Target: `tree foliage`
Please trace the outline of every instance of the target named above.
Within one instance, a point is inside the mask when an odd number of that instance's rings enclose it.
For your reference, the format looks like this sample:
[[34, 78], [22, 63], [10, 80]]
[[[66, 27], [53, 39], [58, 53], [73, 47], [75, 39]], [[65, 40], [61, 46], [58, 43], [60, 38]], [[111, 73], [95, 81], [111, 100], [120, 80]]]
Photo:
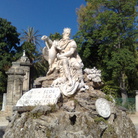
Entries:
[[38, 30], [34, 31], [36, 30], [32, 27], [28, 27], [27, 30], [23, 30], [22, 35], [20, 38], [21, 40], [26, 42], [31, 43], [35, 45], [40, 45], [39, 41], [40, 43], [40, 36], [42, 35], [38, 34], [40, 32]]
[[55, 34], [50, 34], [49, 37], [52, 41], [55, 40], [60, 40], [62, 38], [62, 34], [61, 36], [60, 34], [56, 32]]
[[[37, 50], [37, 48], [42, 40], [40, 38], [41, 35], [37, 34], [40, 32], [37, 30], [35, 31], [33, 27], [29, 27], [27, 30], [23, 30], [23, 31], [20, 38], [21, 38], [21, 39], [23, 43], [21, 47], [23, 52], [24, 49], [26, 52], [27, 57], [29, 58], [32, 64], [31, 69], [31, 84], [32, 86], [34, 81], [37, 77], [44, 76], [45, 76], [47, 71], [48, 71], [48, 64], [46, 60], [44, 58], [41, 51], [42, 49]], [[58, 33], [54, 33], [56, 34], [50, 34], [49, 38], [53, 40], [57, 39], [60, 39], [61, 37], [62, 36]]]
[[30, 82], [31, 84], [31, 88], [33, 84], [33, 82], [37, 77], [42, 76], [46, 74], [47, 67], [47, 63], [44, 60], [42, 56], [41, 50], [37, 50], [39, 45], [40, 45], [41, 40], [40, 37], [42, 35], [40, 35], [38, 30], [36, 30], [32, 27], [28, 27], [27, 30], [23, 30], [23, 31], [20, 38], [23, 43], [22, 43], [21, 47], [21, 51], [25, 50], [26, 55], [29, 59], [32, 65], [31, 68], [31, 72], [29, 73], [31, 73], [30, 77], [31, 82]]
[[136, 60], [136, 54], [135, 44], [138, 33], [134, 22], [136, 21], [136, 12], [135, 8], [137, 0], [87, 0], [87, 6], [81, 6], [77, 11], [79, 27], [79, 31], [74, 38], [79, 42], [79, 51], [81, 55], [84, 62], [85, 66], [96, 66], [101, 69], [102, 69], [104, 81], [107, 82], [112, 80], [117, 87], [118, 85], [121, 91], [121, 94], [127, 95], [126, 91], [128, 90], [129, 82], [128, 80], [132, 77], [130, 76], [135, 73], [136, 69], [135, 58]]
[[2, 93], [6, 91], [6, 84], [7, 80], [6, 79], [7, 77], [5, 73], [9, 68], [11, 65], [12, 61], [16, 60], [18, 58], [15, 55], [15, 54], [18, 50], [19, 40], [19, 33], [17, 33], [17, 31], [16, 27], [15, 27], [11, 24], [12, 23], [6, 20], [7, 19], [0, 18], [0, 93]]

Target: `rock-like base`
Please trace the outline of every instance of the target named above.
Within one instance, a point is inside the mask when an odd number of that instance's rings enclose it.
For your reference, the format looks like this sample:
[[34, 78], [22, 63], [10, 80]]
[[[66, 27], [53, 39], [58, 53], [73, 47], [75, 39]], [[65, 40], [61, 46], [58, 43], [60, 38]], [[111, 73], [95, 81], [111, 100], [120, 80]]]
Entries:
[[73, 97], [69, 98], [67, 98], [63, 97], [62, 101], [59, 102], [58, 105], [46, 106], [39, 106], [35, 107], [28, 112], [20, 111], [15, 111], [7, 128], [5, 134], [3, 138], [59, 138], [136, 138], [136, 133], [134, 124], [132, 122], [125, 112], [117, 108], [113, 103], [109, 102], [111, 107], [111, 114], [109, 118], [104, 118], [100, 116], [99, 115], [96, 110], [95, 103], [96, 99], [100, 97], [105, 98], [105, 96], [102, 92], [98, 91], [95, 91], [91, 92], [79, 93]]

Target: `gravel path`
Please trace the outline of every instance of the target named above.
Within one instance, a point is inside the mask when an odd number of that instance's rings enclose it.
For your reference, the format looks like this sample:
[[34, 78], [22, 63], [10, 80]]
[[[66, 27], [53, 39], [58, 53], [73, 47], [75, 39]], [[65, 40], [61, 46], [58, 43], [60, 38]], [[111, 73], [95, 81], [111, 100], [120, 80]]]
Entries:
[[128, 116], [130, 117], [130, 118], [135, 126], [137, 133], [137, 138], [138, 138], [138, 114], [133, 114]]

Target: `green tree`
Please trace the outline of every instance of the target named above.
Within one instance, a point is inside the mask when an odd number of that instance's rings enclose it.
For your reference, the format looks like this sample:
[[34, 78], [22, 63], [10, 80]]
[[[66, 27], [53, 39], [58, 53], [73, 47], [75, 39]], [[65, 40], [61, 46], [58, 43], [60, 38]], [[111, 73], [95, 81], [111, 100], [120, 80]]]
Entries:
[[22, 46], [22, 50], [25, 50], [26, 52], [26, 54], [29, 58], [31, 63], [32, 63], [36, 60], [34, 59], [40, 54], [37, 54], [41, 51], [37, 50], [37, 47], [41, 46], [40, 45], [40, 41], [41, 41], [40, 39], [41, 35], [37, 33], [39, 33], [39, 32], [38, 30], [34, 31], [36, 30], [32, 27], [28, 27], [27, 30], [24, 30], [23, 28], [23, 32], [21, 34], [20, 38], [23, 43]]
[[19, 33], [17, 33], [17, 28], [10, 24], [12, 23], [6, 20], [7, 19], [0, 18], [0, 93], [2, 93], [6, 91], [7, 77], [5, 73], [9, 68], [11, 65], [12, 61], [16, 60], [18, 58], [15, 55], [15, 54], [18, 50], [19, 40]]
[[[40, 51], [41, 50], [37, 50], [37, 47], [40, 46], [40, 40], [41, 42], [40, 37], [42, 35], [38, 34], [40, 32], [37, 30], [35, 31], [33, 27], [28, 27], [27, 30], [23, 30], [22, 34], [21, 32], [21, 36], [20, 38], [23, 43], [22, 43], [21, 47], [21, 51], [25, 50], [25, 52], [27, 56], [30, 60], [30, 61], [32, 64], [31, 69], [31, 73], [30, 71], [31, 75], [30, 76], [31, 80], [30, 78], [31, 82], [29, 83], [31, 83], [31, 87], [32, 87], [34, 79], [42, 75], [44, 72], [43, 68], [44, 68], [42, 64], [41, 65], [42, 55]], [[40, 71], [41, 69], [41, 73]]]
[[[38, 29], [36, 32], [33, 27], [29, 27], [27, 30], [23, 30], [23, 32], [21, 36], [22, 37], [20, 37], [23, 42], [22, 46], [22, 50], [25, 50], [26, 52], [26, 54], [29, 58], [32, 64], [31, 71], [31, 76], [30, 74], [31, 80], [31, 85], [33, 85], [33, 81], [38, 77], [43, 76], [45, 76], [47, 71], [48, 71], [48, 64], [46, 60], [44, 58], [42, 54], [42, 48], [38, 50], [37, 49], [38, 46], [40, 46], [40, 42], [42, 41], [40, 38], [41, 35], [37, 34], [39, 33]], [[49, 38], [53, 40], [57, 39], [60, 39], [61, 37], [62, 36], [58, 33], [54, 33], [56, 34], [50, 34]]]
[[75, 37], [78, 42], [80, 38], [79, 46], [80, 46], [79, 50], [84, 60], [88, 62], [83, 63], [86, 63], [93, 66], [93, 65], [98, 67], [102, 69], [103, 75], [105, 82], [111, 81], [112, 80], [115, 85], [119, 86], [122, 98], [124, 99], [123, 104], [125, 103], [129, 86], [129, 80], [131, 77], [132, 73], [135, 73], [136, 66], [135, 65], [135, 54], [136, 50], [134, 45], [137, 37], [137, 31], [134, 23], [136, 15], [136, 11], [135, 8], [137, 0], [87, 0], [87, 6], [81, 6], [79, 10], [78, 8], [77, 15], [78, 13], [79, 31]]
[[40, 36], [42, 35], [38, 34], [40, 32], [37, 30], [35, 31], [33, 27], [28, 27], [28, 29], [27, 30], [23, 30], [22, 36], [19, 38], [23, 41], [28, 42], [34, 44], [36, 47], [36, 45], [40, 45], [39, 41], [40, 43]]
[[50, 34], [49, 37], [52, 41], [55, 40], [60, 40], [62, 38], [62, 34], [61, 36], [60, 34], [56, 32], [55, 34]]

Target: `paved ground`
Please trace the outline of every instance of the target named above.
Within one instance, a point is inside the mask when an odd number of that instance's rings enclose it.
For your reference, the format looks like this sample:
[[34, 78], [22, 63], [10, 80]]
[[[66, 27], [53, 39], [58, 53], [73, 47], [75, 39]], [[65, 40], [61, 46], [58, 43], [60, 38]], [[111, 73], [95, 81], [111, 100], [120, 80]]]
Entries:
[[138, 125], [138, 114], [133, 114], [129, 115], [130, 118], [135, 125]]
[[[6, 127], [8, 125], [8, 121], [3, 117], [0, 117], [0, 138], [2, 138], [3, 135]], [[137, 114], [133, 114], [129, 115], [130, 118], [134, 124], [137, 131], [137, 136], [138, 134], [138, 112]]]
[[138, 112], [137, 114], [133, 114], [129, 115], [130, 118], [134, 124], [137, 131], [137, 138], [138, 138]]

